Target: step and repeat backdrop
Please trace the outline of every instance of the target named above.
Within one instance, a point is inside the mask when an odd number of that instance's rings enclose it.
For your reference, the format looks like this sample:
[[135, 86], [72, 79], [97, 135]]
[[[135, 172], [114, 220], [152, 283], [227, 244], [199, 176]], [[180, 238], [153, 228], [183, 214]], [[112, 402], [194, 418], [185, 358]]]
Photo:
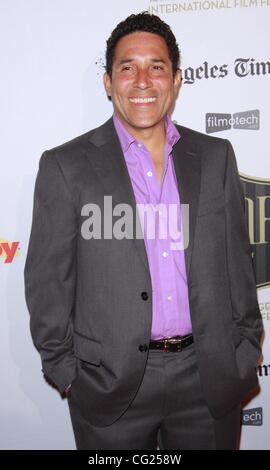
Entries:
[[253, 255], [259, 301], [265, 328], [262, 360], [258, 368], [261, 389], [243, 405], [241, 449], [270, 449], [270, 181], [269, 137], [270, 119], [269, 94], [270, 63], [269, 42], [270, 0], [225, 0], [203, 1], [141, 0], [102, 0], [95, 2], [88, 0], [0, 0], [0, 58], [1, 62], [0, 89], [1, 180], [0, 273], [1, 322], [0, 331], [1, 382], [0, 389], [0, 449], [74, 449], [75, 445], [66, 401], [43, 380], [40, 359], [32, 344], [29, 329], [29, 317], [24, 298], [23, 272], [31, 224], [34, 183], [41, 153], [103, 123], [112, 113], [111, 103], [107, 99], [102, 83], [106, 40], [117, 23], [130, 14], [146, 10], [158, 15], [172, 27], [181, 49], [183, 81], [173, 118], [177, 123], [211, 135], [229, 139], [235, 150], [246, 199], [246, 215]]

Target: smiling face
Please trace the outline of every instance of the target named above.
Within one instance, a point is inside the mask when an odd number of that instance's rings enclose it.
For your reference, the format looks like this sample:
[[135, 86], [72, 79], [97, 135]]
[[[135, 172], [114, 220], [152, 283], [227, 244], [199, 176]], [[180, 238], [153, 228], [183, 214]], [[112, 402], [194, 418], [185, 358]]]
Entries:
[[121, 38], [116, 45], [112, 70], [112, 79], [106, 72], [104, 75], [104, 84], [107, 94], [111, 97], [115, 112], [119, 118], [131, 134], [141, 132], [139, 130], [159, 128], [163, 123], [163, 119], [173, 105], [179, 89], [181, 80], [180, 70], [179, 69], [173, 77], [172, 66], [165, 40], [160, 36], [156, 34], [145, 32], [134, 32]]

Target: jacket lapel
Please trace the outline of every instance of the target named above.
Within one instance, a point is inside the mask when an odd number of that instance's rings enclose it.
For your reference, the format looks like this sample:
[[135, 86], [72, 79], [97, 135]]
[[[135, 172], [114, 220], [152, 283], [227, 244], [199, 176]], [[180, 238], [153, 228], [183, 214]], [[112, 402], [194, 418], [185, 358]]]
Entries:
[[[189, 220], [183, 228], [183, 233], [185, 241], [185, 246], [188, 246], [185, 250], [185, 257], [187, 277], [189, 279], [191, 261], [194, 238], [198, 205], [200, 189], [201, 169], [201, 159], [198, 150], [190, 139], [186, 129], [179, 126], [181, 137], [173, 149], [173, 156], [175, 172], [177, 177], [179, 193], [180, 195], [180, 204], [189, 204]], [[185, 221], [183, 218], [183, 225]]]

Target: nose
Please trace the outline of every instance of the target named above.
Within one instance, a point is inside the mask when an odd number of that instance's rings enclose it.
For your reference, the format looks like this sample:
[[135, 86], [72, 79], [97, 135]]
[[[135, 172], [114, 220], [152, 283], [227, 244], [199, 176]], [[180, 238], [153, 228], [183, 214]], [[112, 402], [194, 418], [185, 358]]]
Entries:
[[143, 69], [138, 69], [136, 75], [134, 83], [134, 86], [141, 89], [145, 89], [152, 86], [152, 82], [151, 81], [147, 70]]

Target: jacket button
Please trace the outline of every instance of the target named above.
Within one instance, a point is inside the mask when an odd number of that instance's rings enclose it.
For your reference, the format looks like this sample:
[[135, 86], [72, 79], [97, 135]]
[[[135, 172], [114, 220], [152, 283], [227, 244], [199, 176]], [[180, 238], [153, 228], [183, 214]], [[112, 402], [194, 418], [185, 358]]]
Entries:
[[143, 344], [139, 345], [139, 348], [140, 352], [144, 352], [148, 350], [148, 348], [147, 344], [145, 344], [141, 345]]
[[141, 295], [141, 297], [145, 302], [148, 298], [148, 293], [146, 292], [142, 292]]

